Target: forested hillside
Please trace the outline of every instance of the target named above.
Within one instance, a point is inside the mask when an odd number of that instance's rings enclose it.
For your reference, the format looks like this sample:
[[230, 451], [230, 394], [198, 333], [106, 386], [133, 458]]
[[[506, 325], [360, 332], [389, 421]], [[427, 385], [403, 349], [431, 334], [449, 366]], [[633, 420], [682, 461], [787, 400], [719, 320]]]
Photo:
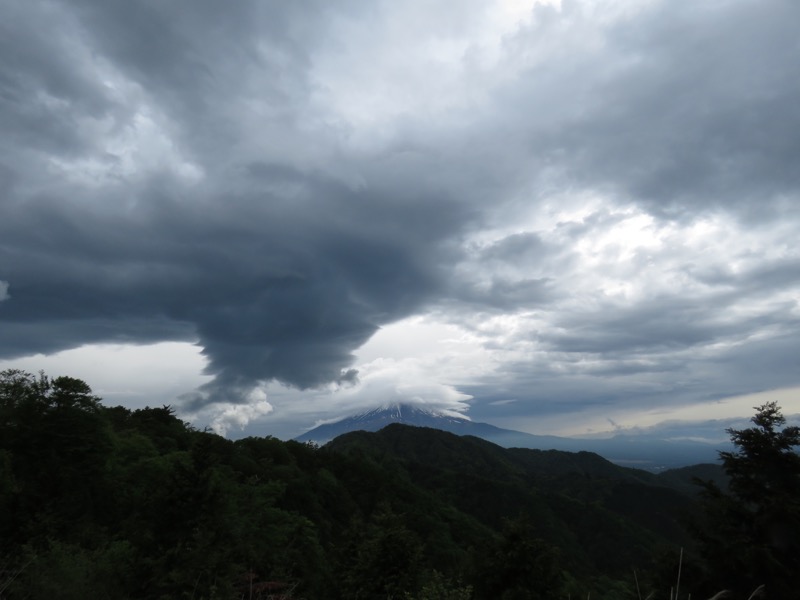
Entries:
[[684, 577], [692, 577], [691, 541], [681, 522], [699, 508], [698, 497], [681, 476], [663, 477], [615, 466], [594, 454], [503, 449], [483, 440], [397, 424], [376, 433], [349, 433], [322, 447], [268, 438], [226, 439], [183, 423], [169, 406], [136, 410], [103, 406], [83, 381], [7, 371], [0, 377], [0, 598], [426, 598], [430, 599], [523, 598], [637, 598], [636, 581], [644, 595], [665, 596], [674, 577], [680, 548], [685, 547]]

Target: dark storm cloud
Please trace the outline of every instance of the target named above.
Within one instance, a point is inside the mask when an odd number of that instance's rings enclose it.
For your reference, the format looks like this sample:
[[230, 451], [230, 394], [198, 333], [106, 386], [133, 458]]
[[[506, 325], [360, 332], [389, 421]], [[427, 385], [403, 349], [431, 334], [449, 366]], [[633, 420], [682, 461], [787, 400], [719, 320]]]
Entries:
[[42, 3], [3, 2], [3, 18], [0, 23], [0, 53], [3, 57], [3, 67], [0, 71], [0, 126], [3, 132], [5, 148], [13, 147], [22, 152], [34, 150], [59, 154], [71, 154], [86, 150], [88, 141], [83, 131], [76, 126], [75, 116], [85, 114], [102, 115], [113, 108], [113, 104], [89, 65], [81, 64], [66, 35], [74, 31], [75, 21], [68, 12]]
[[[12, 290], [1, 311], [0, 353], [4, 357], [61, 350], [94, 341], [142, 343], [166, 339], [199, 340], [215, 378], [194, 401], [239, 400], [258, 381], [275, 379], [301, 387], [354, 378], [351, 353], [382, 324], [409, 314], [439, 288], [443, 232], [459, 228], [465, 213], [442, 193], [415, 188], [412, 182], [397, 190], [363, 177], [356, 188], [341, 183], [336, 177], [270, 159], [301, 139], [297, 115], [303, 110], [308, 57], [323, 10], [302, 13], [286, 4], [265, 8], [258, 3], [153, 4], [122, 2], [76, 4], [40, 3], [12, 6], [13, 20], [5, 20], [3, 86], [4, 142], [0, 159], [6, 190], [0, 227], [0, 273]], [[108, 178], [88, 176], [78, 183], [53, 170], [52, 159], [116, 164], [125, 159], [103, 150], [106, 139], [127, 129], [141, 133], [141, 111], [170, 137], [175, 162], [187, 161], [203, 174], [200, 182], [182, 178], [166, 163]], [[236, 112], [244, 101], [258, 103], [258, 115]], [[72, 172], [93, 166], [73, 161]]]
[[[732, 323], [715, 321], [715, 315], [720, 314], [722, 307], [713, 305], [708, 299], [698, 300], [684, 300], [674, 297], [649, 299], [643, 306], [602, 306], [590, 312], [565, 317], [556, 322], [553, 333], [543, 335], [541, 341], [548, 345], [554, 350], [563, 352], [596, 353], [601, 352], [609, 356], [616, 354], [668, 348], [687, 348], [713, 342], [729, 336], [748, 333], [764, 326], [768, 318], [760, 316], [753, 322], [746, 319]], [[772, 322], [781, 322], [784, 315], [773, 316]]]
[[592, 13], [581, 2], [565, 2], [559, 25], [572, 22], [567, 35], [553, 24], [553, 17], [541, 19], [513, 41], [515, 52], [532, 52], [556, 35], [562, 44], [505, 91], [505, 100], [520, 107], [519, 111], [506, 113], [521, 133], [527, 129], [529, 143], [543, 163], [565, 178], [561, 182], [582, 182], [589, 188], [604, 189], [641, 203], [656, 214], [677, 218], [691, 218], [699, 208], [735, 208], [751, 219], [776, 217], [775, 210], [785, 210], [787, 196], [796, 204], [800, 175], [795, 165], [800, 161], [800, 142], [794, 132], [800, 128], [800, 79], [795, 75], [800, 56], [794, 24], [800, 19], [800, 4], [780, 0], [703, 3], [683, 0], [653, 4], [604, 28], [592, 22], [606, 15]]
[[[327, 383], [356, 384], [351, 354], [383, 324], [434, 309], [478, 330], [486, 317], [535, 312], [539, 321], [503, 340], [487, 334], [486, 347], [536, 344], [536, 358], [512, 356], [477, 390], [488, 400], [535, 398], [543, 408], [561, 403], [610, 402], [627, 396], [664, 398], [678, 390], [693, 391], [703, 377], [724, 378], [748, 360], [740, 341], [757, 337], [765, 373], [744, 386], [797, 383], [782, 353], [795, 349], [790, 337], [761, 335], [774, 330], [796, 331], [798, 320], [792, 293], [800, 283], [793, 243], [800, 200], [800, 103], [798, 4], [783, 1], [655, 2], [614, 13], [612, 7], [564, 0], [562, 10], [538, 7], [531, 23], [503, 35], [496, 57], [482, 67], [480, 43], [469, 44], [453, 66], [453, 89], [439, 86], [449, 70], [395, 64], [427, 47], [415, 28], [398, 41], [395, 27], [418, 8], [401, 4], [213, 2], [0, 2], [0, 212], [0, 358], [53, 352], [91, 342], [198, 341], [214, 380], [188, 399], [194, 406], [225, 400], [242, 401], [255, 383], [274, 379], [303, 389]], [[773, 235], [779, 256], [746, 256], [748, 240], [729, 257], [695, 256], [678, 245], [658, 251], [680, 287], [618, 302], [602, 301], [594, 285], [614, 269], [590, 265], [574, 248], [598, 232], [611, 231], [628, 217], [623, 210], [645, 210], [660, 224], [686, 226], [720, 214], [761, 240]], [[547, 228], [517, 218], [580, 195], [602, 197], [605, 207]], [[421, 10], [429, 30], [446, 37], [469, 26], [446, 3]], [[618, 269], [641, 288], [650, 258], [643, 250]], [[396, 107], [398, 89], [417, 110]], [[452, 96], [452, 107], [435, 95], [440, 89]], [[382, 32], [399, 47], [382, 48]]]
[[[351, 361], [350, 352], [369, 338], [379, 324], [407, 315], [438, 288], [437, 241], [433, 236], [455, 220], [457, 209], [441, 212], [446, 198], [418, 199], [391, 198], [392, 191], [367, 189], [354, 192], [326, 179], [282, 170], [276, 181], [294, 186], [291, 198], [272, 195], [265, 198], [227, 198], [223, 205], [195, 197], [190, 206], [160, 197], [123, 212], [80, 214], [56, 199], [27, 202], [0, 224], [0, 256], [13, 292], [3, 307], [2, 353], [8, 357], [33, 351], [50, 352], [83, 343], [106, 340], [140, 342], [198, 337], [210, 362], [208, 370], [218, 378], [210, 391], [217, 400], [221, 389], [245, 389], [256, 381], [275, 378], [304, 388], [337, 379]], [[399, 210], [400, 203], [419, 202], [416, 210]], [[423, 215], [425, 225], [407, 223]]]

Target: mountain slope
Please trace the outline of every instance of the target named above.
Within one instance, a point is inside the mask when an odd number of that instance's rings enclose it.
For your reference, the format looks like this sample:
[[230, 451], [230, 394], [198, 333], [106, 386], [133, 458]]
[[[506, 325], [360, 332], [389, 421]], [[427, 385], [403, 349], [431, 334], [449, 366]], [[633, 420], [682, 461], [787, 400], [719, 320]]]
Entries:
[[[392, 424], [377, 432], [358, 431], [342, 435], [323, 447], [324, 452], [371, 459], [379, 465], [398, 464], [409, 481], [463, 512], [494, 528], [501, 527], [505, 519], [527, 514], [534, 520], [542, 536], [568, 551], [569, 555], [615, 572], [652, 553], [654, 547], [665, 543], [679, 547], [689, 543], [679, 523], [680, 516], [692, 510], [695, 498], [662, 482], [657, 476], [644, 471], [617, 466], [595, 454], [525, 449], [506, 449], [476, 437], [460, 436], [434, 429]], [[616, 556], [606, 556], [609, 539], [627, 540]]]
[[320, 425], [295, 438], [297, 441], [324, 444], [343, 434], [355, 431], [366, 431], [375, 432], [392, 423], [437, 429], [461, 436], [474, 436], [506, 448], [523, 448], [572, 452], [586, 451], [595, 453], [616, 464], [657, 471], [701, 463], [712, 463], [718, 460], [718, 451], [728, 447], [686, 440], [677, 441], [642, 435], [620, 435], [605, 439], [568, 438], [555, 436], [537, 435], [496, 427], [487, 423], [475, 422], [466, 418], [426, 409], [412, 404], [394, 404], [351, 416], [336, 422]]

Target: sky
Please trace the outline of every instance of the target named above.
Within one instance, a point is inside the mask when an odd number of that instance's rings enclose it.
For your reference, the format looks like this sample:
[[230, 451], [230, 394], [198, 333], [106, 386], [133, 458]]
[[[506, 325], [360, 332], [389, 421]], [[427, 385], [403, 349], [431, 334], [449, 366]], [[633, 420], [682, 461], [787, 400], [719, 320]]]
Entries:
[[788, 414], [800, 413], [800, 49], [796, 0], [543, 0], [218, 2], [214, 0], [0, 0], [0, 367], [83, 378], [108, 405], [173, 406], [188, 421], [230, 435], [294, 436], [322, 421], [392, 402], [414, 402], [522, 431], [571, 435], [664, 429], [749, 416], [760, 402], [777, 399]]

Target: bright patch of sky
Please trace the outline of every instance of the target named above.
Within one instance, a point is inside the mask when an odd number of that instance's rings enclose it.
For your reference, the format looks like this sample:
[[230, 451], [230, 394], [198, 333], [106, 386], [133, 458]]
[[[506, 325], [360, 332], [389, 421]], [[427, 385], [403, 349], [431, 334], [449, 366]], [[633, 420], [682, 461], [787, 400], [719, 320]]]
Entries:
[[41, 371], [52, 377], [64, 375], [81, 379], [89, 383], [94, 393], [102, 398], [107, 405], [122, 405], [139, 408], [167, 405], [175, 406], [178, 396], [207, 382], [211, 377], [201, 374], [206, 362], [201, 353], [201, 349], [195, 345], [182, 342], [162, 342], [147, 345], [107, 344], [93, 344], [48, 355], [35, 355], [13, 360], [0, 361], [0, 370], [15, 368], [34, 373]]

